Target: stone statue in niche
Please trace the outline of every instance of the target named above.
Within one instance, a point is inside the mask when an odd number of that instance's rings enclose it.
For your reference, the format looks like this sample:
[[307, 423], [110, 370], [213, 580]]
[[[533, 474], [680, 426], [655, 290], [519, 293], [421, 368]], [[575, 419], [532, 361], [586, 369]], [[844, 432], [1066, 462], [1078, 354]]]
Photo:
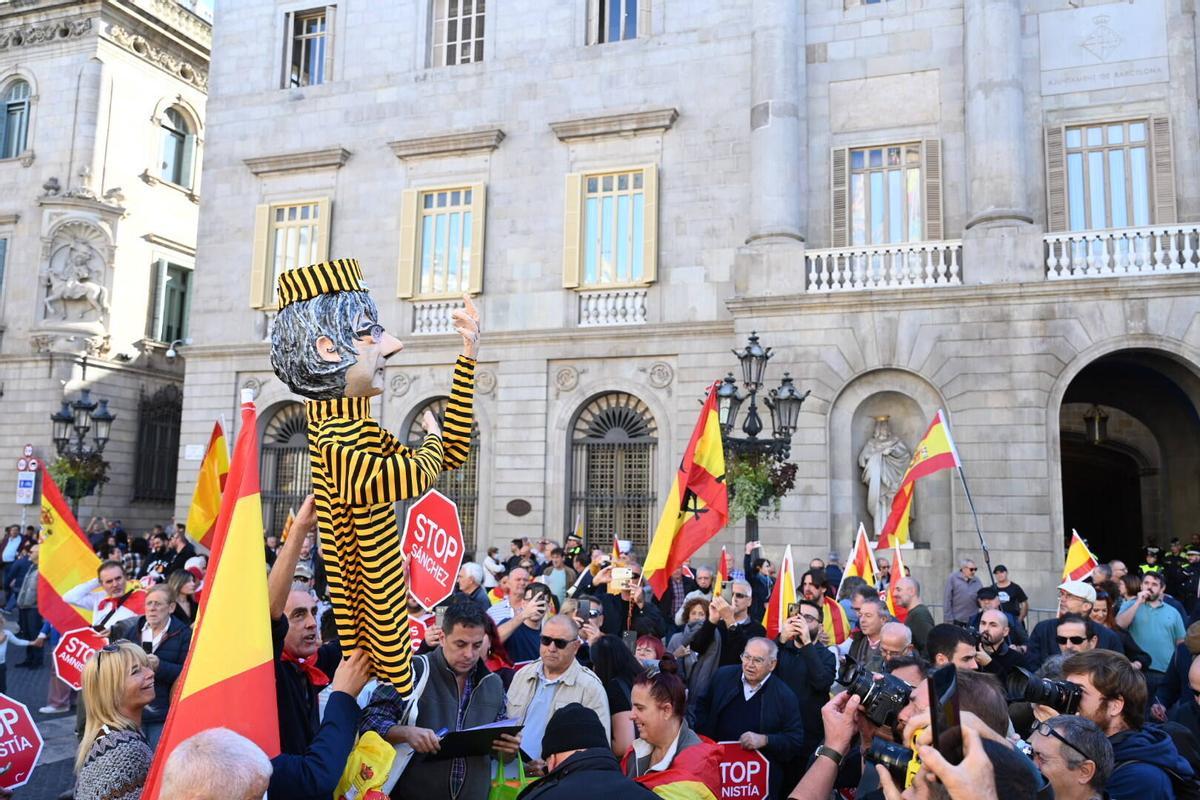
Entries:
[[47, 289], [44, 304], [46, 316], [56, 315], [65, 320], [68, 315], [68, 302], [81, 300], [83, 307], [77, 317], [82, 318], [90, 312], [95, 312], [98, 318], [108, 312], [107, 290], [103, 283], [104, 261], [99, 252], [85, 239], [65, 234], [54, 241], [44, 273]]
[[887, 521], [895, 495], [898, 490], [902, 477], [910, 462], [912, 453], [909, 447], [890, 431], [889, 416], [876, 416], [874, 420], [874, 434], [859, 454], [858, 463], [861, 469], [861, 481], [868, 486], [867, 508], [873, 519], [875, 535], [879, 535]]

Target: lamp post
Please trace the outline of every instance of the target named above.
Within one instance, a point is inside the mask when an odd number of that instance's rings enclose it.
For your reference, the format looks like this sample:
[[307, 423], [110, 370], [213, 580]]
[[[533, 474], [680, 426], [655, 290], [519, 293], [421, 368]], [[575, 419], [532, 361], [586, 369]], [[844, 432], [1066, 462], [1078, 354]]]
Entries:
[[[765, 428], [758, 409], [758, 393], [763, 389], [766, 367], [773, 354], [771, 348], [762, 346], [755, 330], [751, 335], [744, 349], [732, 351], [739, 361], [744, 392], [739, 390], [738, 382], [731, 371], [723, 380], [717, 391], [718, 416], [722, 431], [727, 460], [730, 455], [736, 458], [770, 459], [782, 462], [789, 458], [791, 441], [803, 402], [811, 392], [799, 393], [789, 372], [785, 372], [779, 386], [770, 390], [764, 401], [771, 415], [771, 435], [767, 438], [758, 438]], [[746, 516], [746, 542], [758, 540], [758, 518], [755, 512]], [[743, 438], [732, 435], [741, 406], [748, 399], [749, 403], [741, 427]]]
[[[84, 389], [74, 403], [64, 400], [60, 410], [51, 415], [52, 425], [52, 437], [59, 457], [78, 467], [84, 463], [98, 461], [110, 437], [111, 427], [115, 417], [107, 408], [108, 399], [91, 400], [90, 390]], [[78, 503], [81, 498], [92, 494], [100, 478], [87, 478], [73, 477], [68, 479], [62, 489], [71, 502], [72, 514], [78, 515]], [[85, 438], [89, 431], [93, 431], [91, 444], [86, 443]]]

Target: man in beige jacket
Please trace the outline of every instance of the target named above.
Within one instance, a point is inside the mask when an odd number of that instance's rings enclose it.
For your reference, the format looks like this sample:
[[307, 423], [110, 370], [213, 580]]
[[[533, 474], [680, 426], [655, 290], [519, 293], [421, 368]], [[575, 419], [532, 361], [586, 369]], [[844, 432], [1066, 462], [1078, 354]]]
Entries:
[[533, 759], [541, 759], [542, 741], [548, 721], [556, 710], [572, 703], [579, 703], [595, 712], [604, 726], [606, 736], [611, 738], [609, 706], [604, 686], [596, 675], [576, 661], [579, 644], [577, 623], [568, 616], [560, 615], [549, 618], [543, 623], [540, 641], [540, 658], [520, 669], [513, 678], [507, 694], [508, 717], [524, 720], [521, 750]]

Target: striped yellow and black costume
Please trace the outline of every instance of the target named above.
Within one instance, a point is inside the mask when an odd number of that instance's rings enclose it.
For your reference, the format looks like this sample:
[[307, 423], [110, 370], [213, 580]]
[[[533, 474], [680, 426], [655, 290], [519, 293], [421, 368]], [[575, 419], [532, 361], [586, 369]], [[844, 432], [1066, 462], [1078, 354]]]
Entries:
[[[473, 410], [474, 359], [458, 357], [441, 437], [428, 434], [417, 449], [409, 448], [371, 418], [369, 397], [351, 397], [307, 401], [308, 440], [322, 556], [325, 561], [332, 609], [343, 649], [365, 647], [371, 653], [377, 677], [392, 684], [401, 695], [409, 694], [412, 684], [406, 577], [394, 502], [418, 496], [432, 485], [442, 470], [460, 467], [469, 455]], [[343, 260], [285, 272], [279, 279], [280, 306], [330, 291], [364, 291], [357, 263]]]

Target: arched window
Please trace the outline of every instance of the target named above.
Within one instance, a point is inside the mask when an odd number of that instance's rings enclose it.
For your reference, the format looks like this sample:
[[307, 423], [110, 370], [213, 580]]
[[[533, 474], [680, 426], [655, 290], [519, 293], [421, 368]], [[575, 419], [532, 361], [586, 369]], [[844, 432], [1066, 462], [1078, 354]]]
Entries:
[[648, 406], [635, 396], [620, 391], [596, 396], [579, 411], [571, 428], [571, 452], [568, 466], [570, 490], [566, 529], [573, 528], [577, 519], [582, 519], [587, 542], [593, 546], [609, 546], [614, 536], [630, 540], [644, 553], [648, 545], [656, 507], [655, 455], [657, 426]]
[[0, 133], [0, 158], [8, 159], [20, 156], [27, 148], [27, 140], [31, 93], [30, 86], [25, 80], [17, 80], [9, 85], [4, 94], [4, 108], [3, 129]]
[[[479, 433], [477, 424], [472, 425], [471, 454], [463, 465], [455, 470], [442, 472], [433, 486], [457, 504], [464, 540], [465, 549], [468, 553], [475, 550], [477, 538], [478, 473], [479, 451]], [[413, 447], [418, 447], [426, 434], [420, 420], [426, 410], [432, 412], [440, 421], [444, 421], [448, 398], [441, 397], [429, 400], [412, 412], [407, 429], [406, 442]], [[399, 514], [401, 528], [404, 523], [406, 504], [402, 504]]]
[[269, 534], [280, 534], [290, 508], [297, 511], [311, 488], [311, 475], [307, 436], [307, 422], [303, 406], [298, 403], [290, 403], [278, 409], [263, 428], [260, 474], [265, 531]]
[[192, 184], [193, 164], [196, 138], [185, 116], [175, 107], [166, 110], [161, 124], [162, 136], [162, 158], [160, 176], [162, 180], [190, 189]]

